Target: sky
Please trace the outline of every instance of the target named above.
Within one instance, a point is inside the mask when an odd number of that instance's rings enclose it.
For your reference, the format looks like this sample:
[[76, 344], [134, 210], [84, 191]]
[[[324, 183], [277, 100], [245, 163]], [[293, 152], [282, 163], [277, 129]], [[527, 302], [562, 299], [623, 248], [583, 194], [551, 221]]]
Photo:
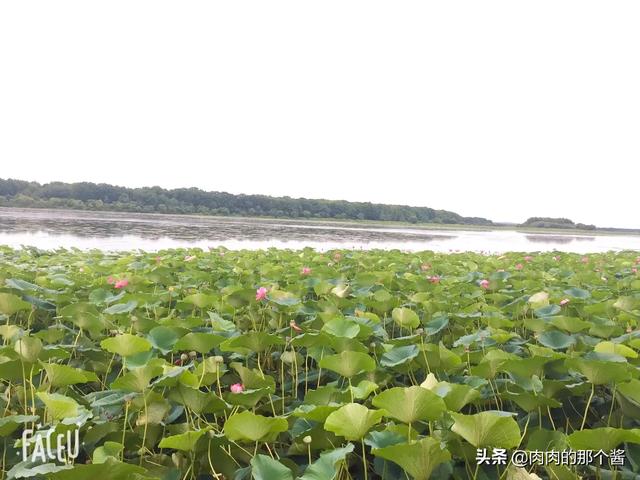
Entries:
[[448, 2], [354, 0], [213, 2], [209, 1], [113, 0], [107, 2], [63, 1], [0, 2], [0, 177], [40, 181], [93, 181], [128, 186], [197, 187], [208, 190], [428, 206], [501, 221], [520, 222], [530, 216], [553, 216], [601, 226], [640, 227], [637, 211], [640, 160], [640, 1], [452, 1]]

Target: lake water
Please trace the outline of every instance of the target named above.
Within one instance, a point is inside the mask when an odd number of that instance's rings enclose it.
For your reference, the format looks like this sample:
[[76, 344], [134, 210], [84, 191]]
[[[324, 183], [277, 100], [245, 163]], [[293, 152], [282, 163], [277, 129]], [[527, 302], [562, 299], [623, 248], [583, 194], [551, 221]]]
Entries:
[[582, 235], [551, 233], [535, 234], [504, 230], [473, 231], [373, 226], [335, 222], [312, 222], [167, 215], [0, 208], [0, 244], [14, 247], [33, 246], [44, 249], [67, 248], [118, 250], [140, 249], [150, 251], [180, 247], [199, 247], [204, 248], [222, 246], [232, 249], [260, 249], [272, 247], [297, 249], [308, 247], [323, 250], [335, 248], [425, 250], [442, 251], [478, 251], [493, 252], [516, 251], [550, 251], [554, 250], [580, 253], [627, 250], [640, 250], [640, 236], [622, 235]]

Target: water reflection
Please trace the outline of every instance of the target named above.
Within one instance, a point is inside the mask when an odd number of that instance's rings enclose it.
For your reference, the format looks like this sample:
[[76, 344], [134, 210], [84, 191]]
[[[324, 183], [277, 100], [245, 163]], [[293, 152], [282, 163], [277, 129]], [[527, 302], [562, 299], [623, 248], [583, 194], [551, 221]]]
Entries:
[[526, 235], [526, 239], [531, 242], [536, 243], [547, 243], [568, 244], [577, 241], [595, 241], [595, 237], [591, 236], [584, 236], [562, 235]]
[[133, 249], [154, 250], [182, 247], [210, 247], [223, 246], [234, 249], [259, 249], [272, 247], [297, 249], [309, 246], [321, 250], [335, 248], [424, 250], [445, 251], [478, 251], [493, 252], [516, 251], [545, 251], [556, 250], [582, 253], [613, 250], [640, 249], [640, 237], [625, 235], [592, 235], [534, 234], [505, 230], [468, 231], [460, 230], [439, 230], [416, 228], [394, 228], [328, 221], [308, 223], [302, 221], [268, 220], [147, 214], [76, 212], [53, 210], [9, 209], [0, 208], [0, 243], [16, 247], [30, 245], [45, 249], [78, 247], [82, 249], [129, 250]]

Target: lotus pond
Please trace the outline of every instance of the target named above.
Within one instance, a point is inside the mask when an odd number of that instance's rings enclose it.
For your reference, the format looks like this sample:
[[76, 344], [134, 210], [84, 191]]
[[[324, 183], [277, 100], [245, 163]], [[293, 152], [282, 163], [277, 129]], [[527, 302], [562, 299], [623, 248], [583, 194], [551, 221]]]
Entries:
[[[115, 253], [0, 248], [0, 395], [3, 478], [100, 479], [254, 479], [259, 480], [428, 479], [640, 478], [640, 327], [640, 282], [637, 252], [584, 255], [507, 253], [503, 255], [411, 253], [395, 251], [288, 251], [168, 250], [157, 253]], [[588, 465], [533, 465], [525, 469], [511, 464], [479, 464], [478, 449], [532, 452], [584, 450], [604, 451], [605, 461]], [[624, 450], [623, 464], [605, 458], [615, 449]], [[75, 450], [62, 444], [74, 434], [82, 441]]]

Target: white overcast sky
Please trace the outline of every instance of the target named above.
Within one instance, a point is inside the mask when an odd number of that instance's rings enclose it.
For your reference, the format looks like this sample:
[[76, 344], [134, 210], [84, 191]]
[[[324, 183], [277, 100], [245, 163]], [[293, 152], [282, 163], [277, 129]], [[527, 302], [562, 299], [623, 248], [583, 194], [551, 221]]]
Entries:
[[0, 2], [0, 176], [40, 181], [95, 181], [129, 186], [198, 187], [208, 190], [380, 202], [427, 206], [503, 221], [521, 221], [530, 216], [562, 216], [602, 226], [640, 227], [637, 211], [640, 152], [640, 1], [569, 1], [312, 1], [46, 1]]

